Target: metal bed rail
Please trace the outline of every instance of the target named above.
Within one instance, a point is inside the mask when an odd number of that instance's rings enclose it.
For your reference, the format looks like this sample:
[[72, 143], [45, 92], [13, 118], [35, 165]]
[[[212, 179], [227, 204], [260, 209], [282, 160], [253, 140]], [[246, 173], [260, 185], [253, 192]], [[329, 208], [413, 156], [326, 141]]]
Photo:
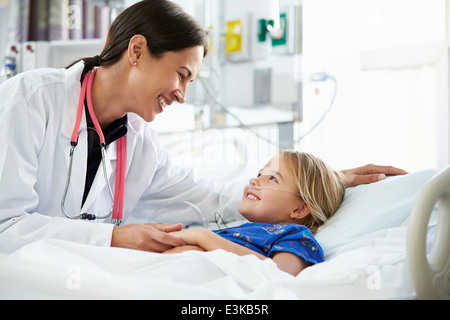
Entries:
[[[412, 280], [418, 299], [450, 299], [450, 166], [435, 175], [427, 182], [419, 193], [414, 203], [408, 224], [407, 245], [407, 259]], [[429, 221], [433, 210], [437, 203], [438, 219], [434, 241], [429, 254], [427, 254], [426, 241]]]

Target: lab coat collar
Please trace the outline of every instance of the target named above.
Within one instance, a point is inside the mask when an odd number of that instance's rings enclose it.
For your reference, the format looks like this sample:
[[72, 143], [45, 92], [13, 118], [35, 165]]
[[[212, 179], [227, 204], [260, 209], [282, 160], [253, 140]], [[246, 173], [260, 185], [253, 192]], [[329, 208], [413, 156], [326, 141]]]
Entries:
[[[63, 122], [61, 133], [70, 139], [73, 132], [73, 128], [75, 124], [78, 107], [79, 98], [81, 93], [81, 79], [85, 66], [85, 62], [80, 61], [66, 71], [67, 90], [66, 107], [64, 111]], [[111, 137], [118, 136], [116, 135], [123, 136], [127, 131], [127, 126], [128, 118], [126, 114], [124, 117], [115, 121], [112, 128], [109, 133]], [[80, 128], [80, 132], [86, 129], [86, 121], [87, 117], [86, 112], [86, 108], [84, 108]], [[109, 132], [105, 131], [105, 140], [107, 137]]]
[[[84, 63], [85, 62], [81, 61], [65, 71], [67, 87], [66, 92], [66, 102], [62, 120], [61, 132], [64, 136], [69, 138], [69, 142], [70, 141], [76, 120], [79, 99], [81, 91], [81, 76], [84, 69]], [[86, 128], [86, 119], [83, 111], [83, 117], [81, 122], [80, 131]]]

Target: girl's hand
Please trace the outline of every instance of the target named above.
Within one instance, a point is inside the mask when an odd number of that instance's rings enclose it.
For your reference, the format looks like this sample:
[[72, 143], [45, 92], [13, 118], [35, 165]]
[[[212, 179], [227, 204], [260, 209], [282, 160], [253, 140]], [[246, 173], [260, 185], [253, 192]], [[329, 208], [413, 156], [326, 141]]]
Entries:
[[174, 232], [171, 233], [171, 235], [180, 239], [186, 244], [189, 245], [200, 246], [200, 237], [204, 234], [209, 232], [209, 231], [205, 229], [193, 228], [188, 228], [190, 229], [185, 229], [180, 231]]
[[172, 248], [163, 252], [163, 254], [169, 254], [182, 253], [188, 251], [201, 251], [205, 252], [206, 251], [202, 248], [198, 246], [190, 245], [184, 245], [186, 246], [181, 246]]

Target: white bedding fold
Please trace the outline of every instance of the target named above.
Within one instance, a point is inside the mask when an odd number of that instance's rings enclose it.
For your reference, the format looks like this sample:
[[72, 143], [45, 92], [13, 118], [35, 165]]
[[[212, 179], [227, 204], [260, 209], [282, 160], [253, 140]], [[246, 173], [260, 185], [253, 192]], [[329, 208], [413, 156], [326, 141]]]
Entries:
[[220, 250], [209, 252], [192, 251], [181, 254], [166, 255], [123, 249], [91, 246], [59, 240], [42, 240], [26, 246], [9, 256], [0, 258], [0, 299], [28, 298], [51, 299], [230, 299], [397, 299], [414, 298], [414, 292], [409, 277], [404, 247], [404, 228], [397, 228], [368, 246], [349, 250], [325, 262], [308, 268], [296, 277], [280, 271], [270, 259], [262, 261], [253, 256], [242, 257]]

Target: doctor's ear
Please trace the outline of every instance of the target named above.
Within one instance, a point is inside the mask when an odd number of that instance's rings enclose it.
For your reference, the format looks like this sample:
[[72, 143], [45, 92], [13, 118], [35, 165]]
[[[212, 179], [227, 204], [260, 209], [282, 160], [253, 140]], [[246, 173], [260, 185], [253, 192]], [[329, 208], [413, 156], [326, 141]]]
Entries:
[[148, 48], [147, 47], [147, 40], [144, 36], [140, 35], [136, 35], [131, 38], [131, 39], [129, 43], [128, 50], [128, 59], [129, 63], [133, 66], [136, 66], [139, 60]]

